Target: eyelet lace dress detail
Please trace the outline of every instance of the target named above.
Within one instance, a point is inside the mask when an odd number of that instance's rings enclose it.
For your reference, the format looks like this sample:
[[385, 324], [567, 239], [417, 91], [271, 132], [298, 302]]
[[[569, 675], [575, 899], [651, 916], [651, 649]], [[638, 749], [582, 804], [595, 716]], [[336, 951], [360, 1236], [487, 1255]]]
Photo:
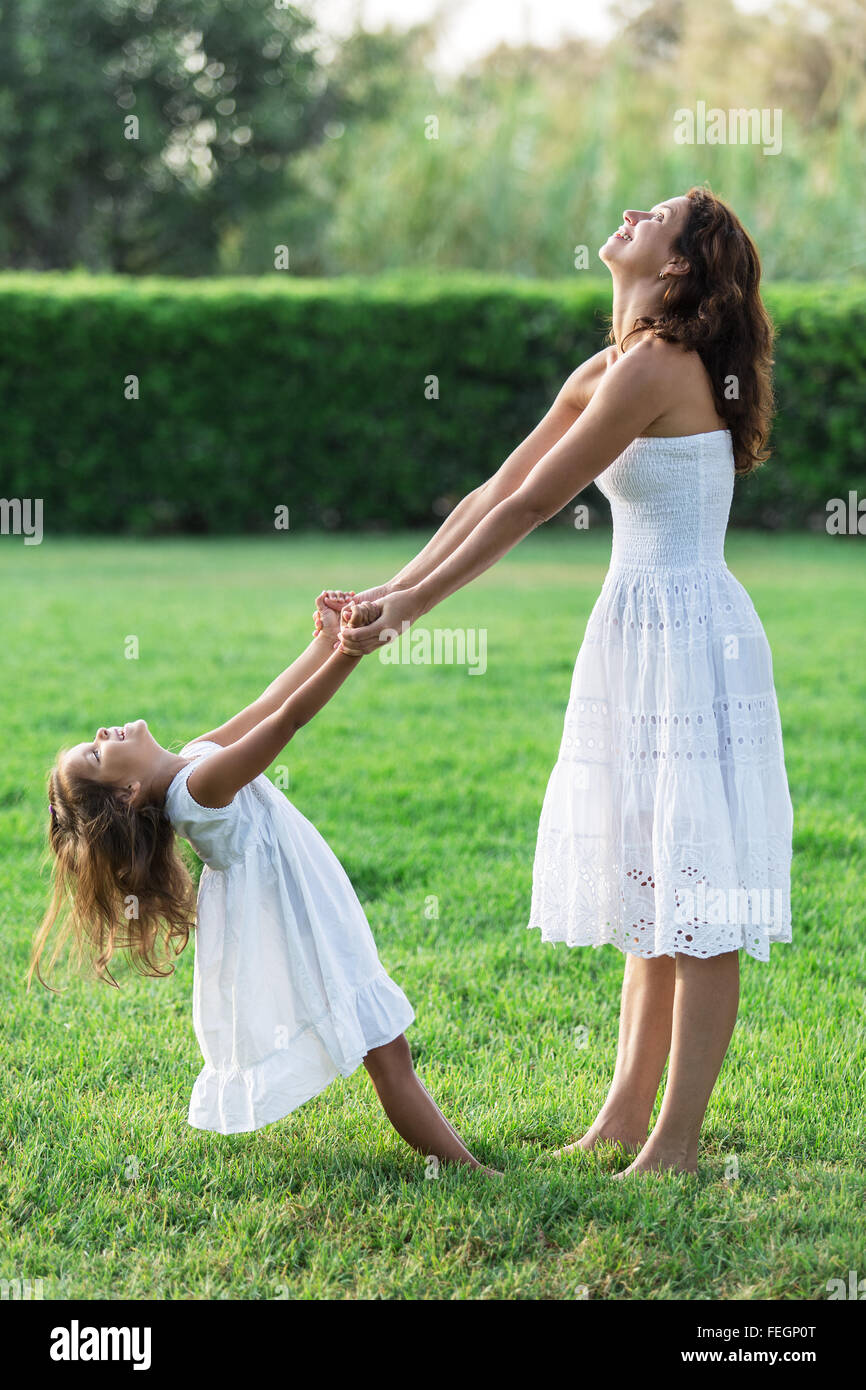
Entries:
[[596, 481], [612, 507], [614, 530], [611, 563], [576, 660], [560, 747], [544, 796], [535, 855], [529, 928], [539, 928], [545, 940], [597, 946], [608, 943], [643, 958], [681, 953], [704, 958], [737, 949], [766, 962], [771, 943], [791, 941], [790, 892], [792, 813], [769, 644], [753, 604], [724, 561], [723, 547], [734, 481], [733, 448], [728, 430], [678, 438], [636, 438]]

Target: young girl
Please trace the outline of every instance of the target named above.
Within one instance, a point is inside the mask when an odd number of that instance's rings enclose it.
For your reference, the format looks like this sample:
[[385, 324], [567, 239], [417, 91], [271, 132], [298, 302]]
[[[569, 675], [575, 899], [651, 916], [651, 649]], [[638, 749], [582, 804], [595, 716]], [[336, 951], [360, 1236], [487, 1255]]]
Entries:
[[[344, 870], [320, 834], [263, 774], [287, 743], [330, 699], [360, 660], [342, 650], [338, 615], [320, 598], [316, 632], [308, 648], [255, 702], [220, 727], [188, 743], [178, 756], [155, 742], [142, 718], [121, 728], [99, 728], [95, 738], [61, 754], [49, 778], [50, 847], [55, 857], [53, 898], [36, 938], [28, 980], [37, 975], [48, 935], [60, 918], [60, 938], [49, 961], [71, 933], [82, 956], [88, 947], [98, 976], [116, 985], [108, 966], [116, 950], [124, 948], [140, 973], [165, 976], [159, 955], [182, 950], [197, 924], [192, 1018], [205, 1063], [194, 1085], [187, 1119], [196, 1128], [227, 1133], [251, 1131], [280, 1119], [364, 1062], [387, 1116], [408, 1144], [425, 1155], [480, 1168], [415, 1074], [404, 1031], [415, 1017], [408, 999], [381, 966], [366, 917]], [[187, 839], [204, 863], [195, 909], [195, 888], [175, 845], [175, 832]], [[344, 622], [356, 625], [378, 616], [377, 604], [353, 605], [351, 593], [328, 591], [330, 602], [348, 602]]]

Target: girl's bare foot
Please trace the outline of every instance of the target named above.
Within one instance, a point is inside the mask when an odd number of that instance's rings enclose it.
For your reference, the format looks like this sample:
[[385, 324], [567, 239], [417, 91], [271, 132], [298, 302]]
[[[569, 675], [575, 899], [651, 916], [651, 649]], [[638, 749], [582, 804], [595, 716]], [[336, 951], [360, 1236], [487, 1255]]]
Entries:
[[[447, 1167], [466, 1167], [487, 1177], [504, 1178], [507, 1174], [489, 1167], [480, 1162], [470, 1155], [466, 1160], [440, 1160], [437, 1170]], [[427, 1156], [428, 1165], [431, 1156]]]
[[398, 1134], [414, 1149], [426, 1158], [428, 1179], [438, 1179], [441, 1165], [457, 1163], [494, 1176], [495, 1170], [489, 1169], [472, 1155], [453, 1126], [449, 1123], [414, 1071], [409, 1046], [403, 1033], [390, 1042], [372, 1049], [365, 1056], [363, 1061], [385, 1112]]

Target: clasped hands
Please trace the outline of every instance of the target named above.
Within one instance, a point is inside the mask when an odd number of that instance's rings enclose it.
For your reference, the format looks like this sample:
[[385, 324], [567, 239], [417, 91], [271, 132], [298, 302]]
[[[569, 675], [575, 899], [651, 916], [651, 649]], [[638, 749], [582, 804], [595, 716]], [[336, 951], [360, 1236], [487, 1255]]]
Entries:
[[376, 597], [358, 599], [354, 591], [328, 590], [321, 593], [316, 600], [314, 638], [320, 635], [335, 649], [339, 647], [346, 654], [356, 656], [368, 654], [393, 640], [395, 635], [401, 635], [419, 614], [412, 590], [389, 589], [384, 587], [366, 591]]

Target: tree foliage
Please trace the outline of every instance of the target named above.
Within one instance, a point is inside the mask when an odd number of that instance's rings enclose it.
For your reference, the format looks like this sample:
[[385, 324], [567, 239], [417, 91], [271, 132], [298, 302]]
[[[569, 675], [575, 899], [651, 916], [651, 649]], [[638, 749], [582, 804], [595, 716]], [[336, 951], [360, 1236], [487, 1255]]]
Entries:
[[318, 141], [326, 124], [340, 114], [342, 100], [318, 58], [313, 21], [294, 6], [279, 8], [270, 0], [23, 0], [1, 0], [0, 21], [0, 254], [10, 267], [111, 269], [129, 272], [159, 271], [195, 275], [213, 271], [221, 234], [241, 217], [253, 217], [286, 190], [279, 174], [295, 154]]

